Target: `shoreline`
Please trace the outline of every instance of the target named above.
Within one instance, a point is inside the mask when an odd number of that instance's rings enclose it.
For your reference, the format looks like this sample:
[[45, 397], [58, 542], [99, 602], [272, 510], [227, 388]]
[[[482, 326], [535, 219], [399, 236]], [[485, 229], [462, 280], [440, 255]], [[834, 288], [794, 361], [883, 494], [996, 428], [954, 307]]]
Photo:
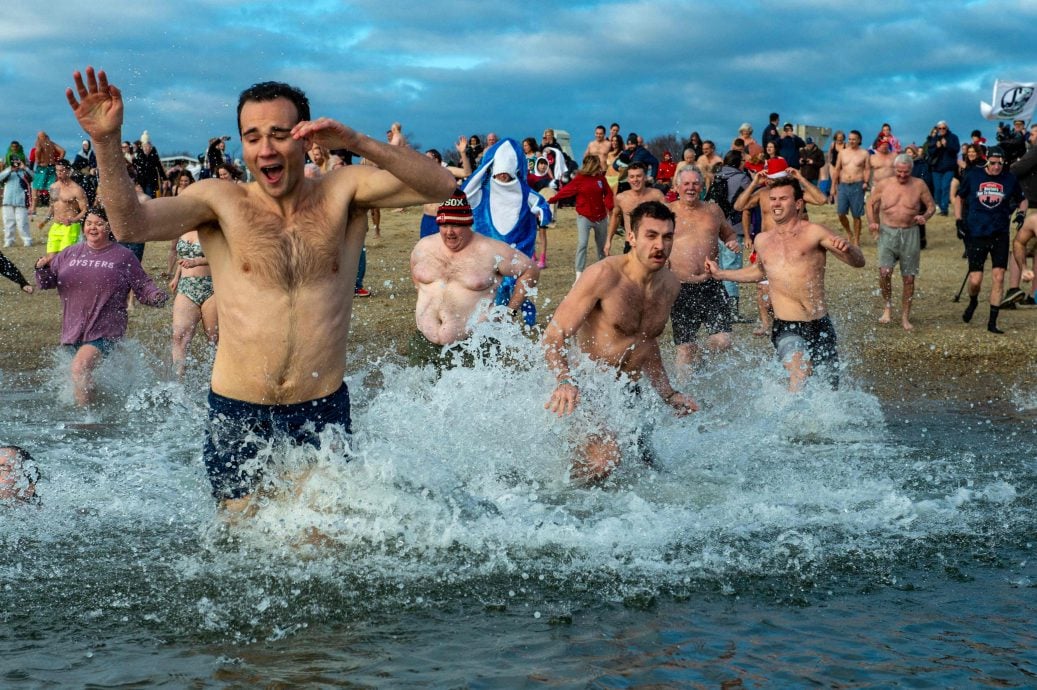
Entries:
[[[899, 323], [900, 278], [896, 269], [893, 277], [894, 323], [883, 325], [877, 322], [881, 311], [874, 241], [865, 228], [861, 246], [868, 264], [862, 269], [853, 269], [832, 258], [827, 265], [827, 305], [838, 330], [840, 354], [851, 376], [886, 401], [906, 400], [915, 396], [973, 401], [999, 400], [1010, 394], [1013, 386], [1027, 378], [1034, 356], [1029, 350], [1037, 340], [1037, 306], [1002, 311], [998, 324], [1007, 333], [999, 335], [986, 332], [989, 269], [980, 294], [980, 307], [970, 325], [960, 319], [967, 297], [957, 304], [952, 301], [965, 275], [966, 265], [952, 218], [935, 216], [927, 226], [928, 248], [923, 250], [912, 316], [914, 332], [904, 332]], [[365, 281], [373, 296], [354, 300], [349, 351], [351, 372], [367, 360], [392, 351], [403, 356], [414, 328], [413, 313], [416, 293], [409, 274], [409, 254], [416, 240], [421, 210], [416, 208], [400, 213], [384, 212], [380, 242], [368, 237], [368, 266]], [[27, 373], [50, 366], [60, 333], [61, 305], [54, 289], [26, 296], [12, 281], [0, 280], [0, 371]], [[574, 210], [566, 207], [549, 233], [549, 266], [542, 274], [537, 297], [538, 323], [542, 326], [572, 285], [576, 234]], [[138, 308], [131, 311], [128, 335], [159, 358], [168, 359], [172, 315], [169, 306], [160, 309]], [[11, 247], [3, 250], [32, 283], [32, 264], [44, 249], [45, 232], [32, 223], [34, 247]], [[163, 289], [168, 244], [148, 243], [143, 266]], [[839, 232], [834, 206], [810, 207], [811, 219]], [[733, 331], [736, 344], [748, 338], [771, 351], [769, 338], [751, 336], [752, 324], [738, 324]], [[742, 286], [742, 315], [756, 316], [754, 288]], [[661, 341], [668, 366], [672, 366], [672, 347], [668, 330]], [[203, 338], [195, 337], [192, 353], [203, 353]]]

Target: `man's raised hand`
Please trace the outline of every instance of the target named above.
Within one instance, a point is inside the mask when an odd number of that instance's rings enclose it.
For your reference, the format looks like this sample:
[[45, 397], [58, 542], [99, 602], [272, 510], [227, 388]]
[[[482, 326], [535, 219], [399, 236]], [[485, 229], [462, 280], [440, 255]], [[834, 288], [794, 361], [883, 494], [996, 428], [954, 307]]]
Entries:
[[86, 69], [86, 81], [78, 70], [73, 73], [75, 92], [72, 88], [66, 89], [66, 97], [75, 117], [85, 132], [96, 142], [103, 140], [112, 135], [119, 136], [123, 120], [123, 101], [120, 89], [108, 83], [106, 74], [102, 69], [95, 73], [94, 68], [89, 65]]

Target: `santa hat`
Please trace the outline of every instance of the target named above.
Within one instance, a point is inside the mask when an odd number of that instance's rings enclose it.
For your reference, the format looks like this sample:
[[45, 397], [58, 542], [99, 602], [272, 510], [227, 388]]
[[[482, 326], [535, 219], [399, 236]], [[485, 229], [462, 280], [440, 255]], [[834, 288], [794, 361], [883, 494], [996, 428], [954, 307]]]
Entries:
[[775, 179], [787, 176], [788, 164], [784, 158], [778, 157], [767, 160], [764, 168], [766, 176], [771, 179]]
[[437, 225], [464, 225], [469, 226], [473, 225], [473, 214], [467, 197], [465, 193], [458, 188], [452, 196], [441, 205], [437, 210], [436, 221]]

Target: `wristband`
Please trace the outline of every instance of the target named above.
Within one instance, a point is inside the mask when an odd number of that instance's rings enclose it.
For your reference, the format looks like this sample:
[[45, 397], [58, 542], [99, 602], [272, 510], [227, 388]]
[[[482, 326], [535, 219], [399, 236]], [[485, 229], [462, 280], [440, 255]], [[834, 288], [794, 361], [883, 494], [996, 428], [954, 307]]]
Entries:
[[557, 382], [557, 386], [565, 385], [569, 385], [574, 387], [578, 387], [575, 382], [568, 378], [565, 378]]
[[669, 395], [663, 398], [664, 402], [669, 403], [672, 398], [679, 392], [675, 388]]

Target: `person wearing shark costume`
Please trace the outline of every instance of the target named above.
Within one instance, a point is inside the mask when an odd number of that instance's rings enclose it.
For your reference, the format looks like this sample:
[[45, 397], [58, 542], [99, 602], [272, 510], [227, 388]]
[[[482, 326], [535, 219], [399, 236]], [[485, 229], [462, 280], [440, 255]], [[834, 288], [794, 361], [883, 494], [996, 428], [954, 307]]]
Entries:
[[[550, 209], [545, 199], [528, 186], [525, 157], [518, 143], [508, 137], [485, 151], [481, 163], [462, 186], [473, 210], [475, 231], [510, 245], [532, 258], [534, 254], [538, 228], [549, 224], [552, 218]], [[514, 279], [508, 278], [502, 282], [495, 299], [495, 304], [505, 304], [509, 301], [514, 285]], [[536, 309], [527, 299], [522, 306], [523, 317], [527, 325], [535, 324]]]

